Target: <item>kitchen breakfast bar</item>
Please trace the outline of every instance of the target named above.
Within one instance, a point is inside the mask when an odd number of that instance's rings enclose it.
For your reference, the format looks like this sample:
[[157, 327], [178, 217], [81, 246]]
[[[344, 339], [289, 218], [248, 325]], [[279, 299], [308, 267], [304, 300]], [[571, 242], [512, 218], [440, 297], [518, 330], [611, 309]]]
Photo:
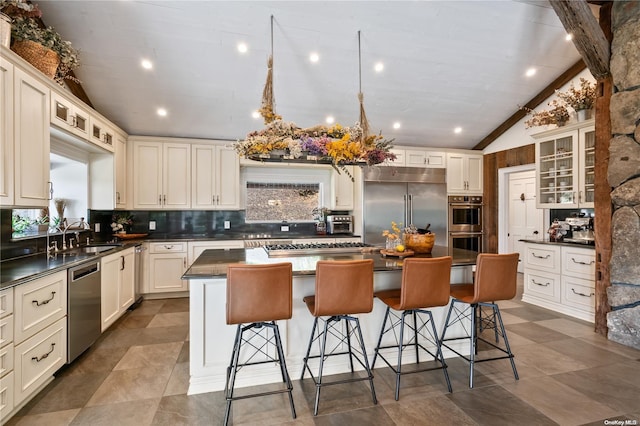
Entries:
[[[315, 268], [318, 260], [351, 260], [374, 259], [374, 291], [399, 288], [401, 284], [402, 259], [394, 257], [383, 257], [379, 252], [333, 253], [270, 257], [262, 247], [249, 249], [205, 250], [184, 274], [183, 279], [189, 280], [190, 305], [190, 377], [189, 394], [195, 394], [223, 390], [237, 326], [226, 325], [226, 280], [227, 266], [232, 263], [263, 264], [291, 262], [293, 270], [293, 311], [291, 320], [278, 321], [288, 370], [293, 379], [300, 377], [313, 319], [302, 298], [315, 292]], [[453, 259], [451, 274], [451, 284], [472, 282], [472, 270], [476, 260], [477, 252], [434, 245], [432, 253], [419, 257], [439, 257], [451, 255]], [[372, 313], [359, 315], [366, 347], [371, 360], [384, 317], [385, 305], [375, 299]], [[236, 383], [238, 387], [281, 382], [282, 378], [279, 367], [271, 363], [251, 367], [245, 374], [239, 374]], [[325, 374], [336, 374], [350, 371], [348, 357], [338, 357], [325, 364]], [[448, 307], [432, 308], [436, 328], [440, 334], [443, 328]], [[447, 331], [447, 336], [464, 336], [464, 329], [459, 325]], [[468, 353], [468, 343], [459, 340], [458, 345], [450, 345], [463, 354]], [[403, 355], [407, 363], [415, 362], [415, 354], [408, 348]], [[445, 349], [444, 358], [457, 355]], [[312, 353], [318, 354], [317, 347], [312, 349]], [[383, 368], [384, 363], [378, 363], [377, 367]], [[317, 367], [310, 361], [312, 369]]]

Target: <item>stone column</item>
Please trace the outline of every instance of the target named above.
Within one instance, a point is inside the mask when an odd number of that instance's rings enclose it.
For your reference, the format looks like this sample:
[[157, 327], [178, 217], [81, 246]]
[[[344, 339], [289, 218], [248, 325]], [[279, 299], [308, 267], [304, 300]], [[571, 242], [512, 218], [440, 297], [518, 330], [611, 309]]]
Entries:
[[634, 1], [614, 2], [612, 13], [612, 26], [613, 38], [611, 48], [611, 71], [615, 92], [611, 98], [610, 108], [612, 133], [608, 174], [609, 185], [613, 188], [611, 195], [614, 211], [612, 219], [612, 252], [610, 265], [611, 277], [611, 286], [607, 290], [608, 300], [612, 310], [607, 316], [608, 339], [640, 349], [640, 2]]

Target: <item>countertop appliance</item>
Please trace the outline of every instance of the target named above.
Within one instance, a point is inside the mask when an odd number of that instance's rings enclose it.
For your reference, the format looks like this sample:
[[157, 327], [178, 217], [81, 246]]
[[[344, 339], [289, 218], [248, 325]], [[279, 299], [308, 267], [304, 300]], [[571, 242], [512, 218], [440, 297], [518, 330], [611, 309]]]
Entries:
[[67, 363], [71, 363], [100, 337], [101, 333], [101, 280], [100, 261], [96, 260], [68, 269], [68, 276], [68, 352]]
[[565, 219], [565, 223], [568, 227], [568, 231], [567, 235], [564, 239], [565, 242], [569, 242], [590, 245], [595, 245], [595, 238], [593, 228], [593, 219], [589, 217], [570, 217]]
[[453, 248], [465, 249], [478, 252], [482, 252], [483, 238], [482, 220], [483, 200], [482, 196], [466, 196], [456, 195], [448, 197], [448, 218], [449, 240], [449, 246]]
[[327, 232], [330, 234], [353, 234], [353, 216], [349, 215], [328, 215], [326, 218], [327, 228]]
[[341, 242], [339, 243], [312, 243], [280, 244], [271, 244], [263, 246], [269, 257], [318, 254], [355, 253], [359, 252], [364, 248], [371, 246], [368, 244], [357, 242]]
[[413, 224], [418, 228], [425, 228], [430, 224], [430, 229], [436, 236], [436, 245], [447, 246], [447, 201], [445, 168], [416, 168], [408, 167], [376, 166], [363, 169], [364, 191], [363, 222], [364, 228], [364, 243], [376, 245], [382, 245], [386, 242], [382, 234], [383, 230], [391, 228], [391, 222], [402, 223], [403, 227], [409, 224]]

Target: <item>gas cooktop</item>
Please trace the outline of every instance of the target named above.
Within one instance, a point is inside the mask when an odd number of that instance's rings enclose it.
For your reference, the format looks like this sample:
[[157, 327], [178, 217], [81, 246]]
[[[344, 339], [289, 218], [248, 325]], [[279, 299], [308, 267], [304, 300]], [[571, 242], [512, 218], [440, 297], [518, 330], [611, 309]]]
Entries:
[[269, 257], [284, 256], [317, 254], [338, 253], [347, 253], [360, 252], [362, 248], [371, 247], [371, 245], [359, 242], [343, 242], [341, 243], [311, 243], [305, 244], [301, 243], [291, 244], [270, 244], [263, 246]]

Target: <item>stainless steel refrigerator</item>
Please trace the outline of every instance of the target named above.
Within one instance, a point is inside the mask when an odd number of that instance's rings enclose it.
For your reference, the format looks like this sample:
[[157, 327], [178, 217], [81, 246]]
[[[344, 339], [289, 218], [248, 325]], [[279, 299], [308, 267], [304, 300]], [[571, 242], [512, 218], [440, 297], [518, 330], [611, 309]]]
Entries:
[[447, 233], [447, 201], [445, 169], [377, 166], [364, 168], [363, 179], [364, 190], [363, 205], [364, 243], [376, 245], [383, 245], [386, 239], [382, 235], [383, 230], [391, 228], [391, 222], [402, 223], [402, 227], [412, 224], [419, 228], [424, 228], [430, 224], [430, 230], [436, 234], [436, 245], [447, 246], [448, 242]]

